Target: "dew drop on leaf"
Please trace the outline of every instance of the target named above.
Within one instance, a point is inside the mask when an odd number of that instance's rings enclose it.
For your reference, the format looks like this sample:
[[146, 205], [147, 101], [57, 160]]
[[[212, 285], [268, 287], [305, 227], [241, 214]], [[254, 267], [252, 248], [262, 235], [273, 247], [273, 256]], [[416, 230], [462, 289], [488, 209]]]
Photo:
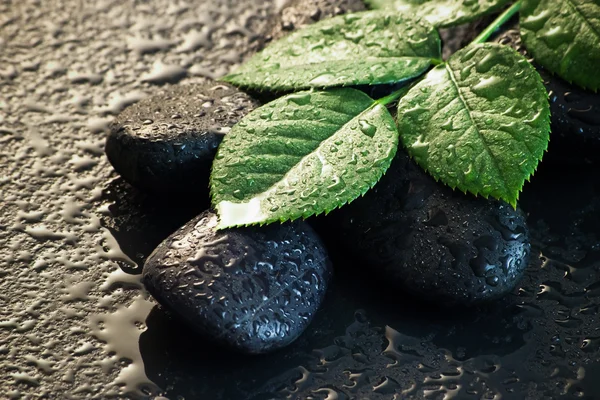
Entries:
[[288, 95], [287, 100], [294, 103], [298, 105], [306, 105], [310, 103], [311, 97], [310, 93], [301, 93], [297, 94]]
[[366, 120], [359, 120], [359, 124], [361, 132], [370, 137], [372, 137], [375, 135], [377, 128]]
[[331, 84], [335, 81], [336, 77], [334, 74], [329, 73], [325, 73], [320, 75], [309, 81], [309, 85], [314, 86], [327, 86]]
[[[389, 111], [361, 91], [347, 88], [316, 92], [303, 92], [284, 96], [253, 111], [244, 118], [245, 128], [235, 124], [218, 149], [219, 156], [214, 160], [211, 178], [211, 192], [214, 206], [220, 217], [220, 228], [251, 224], [290, 220], [330, 211], [357, 198], [374, 185], [388, 167], [397, 149], [398, 133]], [[257, 117], [274, 109], [281, 110], [272, 114], [268, 121]], [[298, 114], [281, 112], [286, 108], [297, 108]], [[220, 176], [230, 176], [226, 181], [220, 180]], [[282, 125], [273, 122], [286, 121]], [[360, 155], [356, 151], [360, 147], [362, 151]]]

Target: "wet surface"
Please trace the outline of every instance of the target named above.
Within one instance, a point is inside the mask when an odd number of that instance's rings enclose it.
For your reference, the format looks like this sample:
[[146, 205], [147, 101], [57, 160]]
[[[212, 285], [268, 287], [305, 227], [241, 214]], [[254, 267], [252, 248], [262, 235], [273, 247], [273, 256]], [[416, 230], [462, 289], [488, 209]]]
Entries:
[[186, 194], [201, 198], [208, 198], [209, 178], [212, 163], [218, 147], [224, 137], [239, 120], [259, 104], [244, 93], [229, 85], [212, 82], [205, 85], [190, 84], [186, 85], [176, 85], [140, 101], [122, 111], [110, 125], [111, 131], [106, 140], [105, 153], [115, 171], [129, 183], [143, 191], [152, 192], [158, 195]]
[[309, 325], [324, 299], [332, 273], [331, 263], [322, 241], [308, 223], [301, 221], [257, 227], [253, 226], [219, 231], [215, 230], [219, 220], [216, 213], [206, 211], [194, 218], [159, 245], [144, 264], [142, 281], [145, 287], [161, 305], [185, 319], [201, 335], [222, 345], [247, 354], [271, 353], [287, 346], [297, 339]]
[[102, 152], [108, 124], [123, 108], [155, 92], [160, 85], [193, 83], [221, 75], [257, 49], [277, 21], [275, 8], [283, 2], [189, 1], [99, 1], [95, 3], [17, 0], [0, 3], [0, 399], [58, 398], [259, 399], [285, 398], [344, 399], [354, 398], [509, 399], [600, 399], [600, 328], [597, 317], [600, 304], [600, 186], [593, 168], [542, 163], [522, 195], [521, 207], [527, 212], [534, 253], [525, 277], [512, 295], [483, 309], [438, 310], [398, 293], [386, 292], [371, 283], [367, 265], [362, 274], [345, 272], [344, 265], [336, 265], [336, 275], [322, 308], [304, 334], [288, 348], [267, 356], [251, 357], [235, 355], [214, 347], [156, 306], [139, 284], [139, 266], [159, 242], [205, 208], [207, 201], [162, 200], [136, 191], [115, 175]]

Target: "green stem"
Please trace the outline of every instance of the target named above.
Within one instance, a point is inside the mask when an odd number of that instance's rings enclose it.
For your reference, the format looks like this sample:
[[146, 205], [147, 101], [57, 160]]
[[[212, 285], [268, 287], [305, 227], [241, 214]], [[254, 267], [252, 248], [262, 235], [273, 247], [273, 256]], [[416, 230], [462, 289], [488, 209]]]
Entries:
[[395, 101], [401, 97], [408, 92], [410, 85], [407, 85], [386, 96], [376, 100], [376, 103], [385, 106]]
[[519, 0], [510, 7], [504, 12], [495, 19], [480, 35], [475, 38], [471, 44], [477, 44], [482, 43], [488, 40], [491, 35], [514, 15], [514, 14], [518, 12], [521, 6], [522, 0]]

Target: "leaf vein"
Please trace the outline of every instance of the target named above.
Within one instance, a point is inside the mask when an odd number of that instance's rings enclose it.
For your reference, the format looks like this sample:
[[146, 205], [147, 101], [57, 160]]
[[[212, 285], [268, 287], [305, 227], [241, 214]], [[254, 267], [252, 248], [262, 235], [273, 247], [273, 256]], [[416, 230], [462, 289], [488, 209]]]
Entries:
[[574, 4], [572, 0], [565, 0], [565, 4], [566, 3], [571, 6], [571, 7], [585, 23], [588, 27], [595, 35], [599, 40], [600, 38], [600, 32], [597, 31], [585, 16], [585, 14], [578, 8], [576, 4]]
[[[504, 189], [508, 191], [506, 184], [506, 178], [495, 157], [484, 137], [479, 129], [479, 127], [476, 123], [471, 112], [471, 109], [466, 100], [462, 94], [461, 89], [451, 68], [445, 63], [445, 67], [453, 84], [455, 87], [460, 100], [465, 108], [473, 126], [475, 129], [492, 161], [494, 166], [501, 176], [502, 176]], [[467, 131], [465, 129], [465, 134]]]

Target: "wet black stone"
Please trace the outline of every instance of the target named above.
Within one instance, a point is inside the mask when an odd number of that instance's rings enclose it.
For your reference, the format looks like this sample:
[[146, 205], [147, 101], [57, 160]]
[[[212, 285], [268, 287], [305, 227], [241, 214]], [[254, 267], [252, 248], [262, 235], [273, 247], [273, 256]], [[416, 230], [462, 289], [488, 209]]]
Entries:
[[361, 269], [370, 271], [384, 281], [402, 290], [441, 304], [469, 304], [497, 298], [512, 290], [524, 273], [530, 250], [528, 232], [523, 214], [504, 203], [462, 194], [437, 183], [414, 163], [404, 152], [400, 152], [381, 181], [363, 197], [331, 215], [338, 223], [341, 234], [339, 243]]
[[275, 350], [290, 344], [307, 328], [323, 299], [331, 274], [328, 256], [318, 236], [307, 224], [300, 222], [218, 231], [214, 230], [218, 219], [215, 214], [205, 211], [164, 241], [147, 260], [143, 272], [143, 283], [160, 303], [185, 319], [200, 333], [226, 346], [245, 353], [263, 353]]
[[106, 142], [106, 155], [117, 172], [129, 183], [143, 190], [161, 193], [169, 193], [174, 192], [207, 194], [210, 169], [216, 150], [222, 139], [229, 129], [258, 104], [248, 96], [229, 85], [213, 83], [199, 85], [184, 85], [166, 89], [125, 109], [111, 125], [111, 130]]
[[583, 163], [599, 162], [598, 152], [600, 151], [600, 95], [591, 91], [585, 90], [558, 77], [536, 64], [534, 59], [528, 53], [522, 42], [518, 26], [504, 31], [497, 36], [495, 41], [513, 48], [530, 60], [539, 72], [549, 93], [551, 112], [551, 140], [546, 158], [550, 161]]

